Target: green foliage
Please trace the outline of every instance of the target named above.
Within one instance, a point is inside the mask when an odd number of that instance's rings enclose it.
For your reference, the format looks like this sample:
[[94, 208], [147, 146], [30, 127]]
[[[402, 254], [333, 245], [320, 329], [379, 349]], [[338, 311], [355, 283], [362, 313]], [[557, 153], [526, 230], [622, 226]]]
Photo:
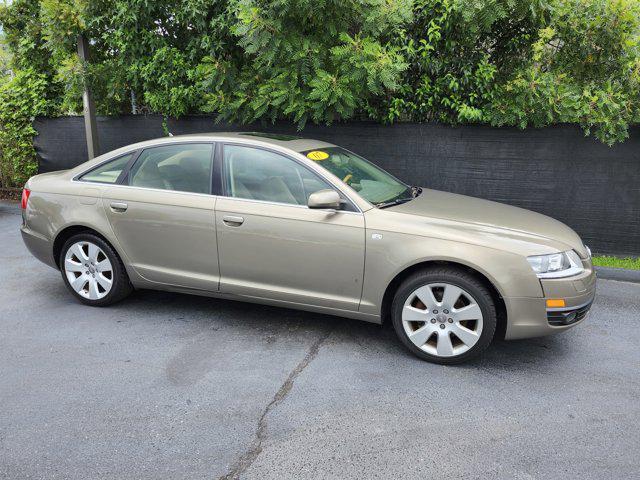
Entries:
[[193, 68], [184, 54], [178, 48], [165, 46], [155, 52], [148, 63], [144, 65], [140, 71], [140, 76], [146, 88], [145, 99], [152, 111], [171, 112], [171, 115], [178, 116], [188, 113], [198, 102], [197, 93], [190, 79]]
[[16, 0], [9, 5], [0, 5], [0, 22], [3, 32], [2, 44], [10, 53], [4, 68], [8, 70], [7, 74], [0, 79], [0, 186], [5, 187], [20, 186], [37, 171], [37, 161], [33, 145], [33, 138], [36, 133], [31, 124], [36, 115], [51, 114], [57, 111], [56, 105], [61, 93], [60, 85], [54, 80], [54, 70], [50, 53], [46, 49], [39, 15], [41, 3], [37, 0]]
[[7, 46], [5, 41], [3, 32], [0, 30], [0, 84], [2, 81], [2, 79], [10, 75], [11, 71], [11, 54]]
[[497, 86], [494, 100], [488, 109], [490, 122], [495, 125], [542, 126], [560, 122], [581, 124], [587, 135], [593, 130], [597, 138], [610, 145], [627, 137], [629, 124], [640, 122], [640, 3], [634, 0], [565, 0], [556, 4], [554, 14], [546, 27], [538, 32], [531, 59], [518, 67], [508, 80]]
[[[222, 120], [243, 122], [289, 120], [301, 126], [308, 122], [322, 123], [369, 118], [383, 122], [428, 121], [538, 127], [559, 123], [575, 123], [607, 144], [625, 140], [629, 125], [640, 122], [640, 0], [136, 0], [15, 0], [0, 7], [0, 84], [2, 88], [0, 155], [4, 182], [19, 183], [33, 167], [33, 150], [26, 138], [34, 133], [24, 122], [41, 111], [53, 115], [81, 113], [84, 85], [91, 87], [99, 114], [160, 113], [166, 117], [214, 111]], [[91, 40], [91, 59], [83, 65], [76, 53], [77, 37], [82, 34]]]
[[531, 40], [538, 28], [544, 24], [549, 12], [549, 6], [542, 1], [518, 0], [415, 0], [415, 20], [399, 39], [411, 66], [400, 94], [393, 98], [387, 116], [388, 120], [440, 121], [448, 123], [482, 122], [491, 121], [486, 111], [493, 99], [495, 89], [516, 65], [526, 61], [531, 52]]
[[[97, 109], [110, 111], [129, 99], [132, 90], [138, 102], [137, 109], [144, 112], [155, 112], [175, 116], [199, 111], [201, 100], [194, 90], [192, 78], [202, 58], [213, 52], [222, 52], [230, 35], [224, 18], [227, 2], [220, 0], [159, 0], [151, 2], [144, 0], [99, 0], [88, 3], [88, 36], [96, 41], [92, 54], [97, 56], [93, 64], [108, 63], [110, 67], [108, 71], [101, 71], [101, 77], [94, 74], [93, 79], [111, 82], [114, 86], [121, 85], [120, 89], [108, 89], [106, 100], [111, 104], [109, 108], [99, 102]], [[131, 106], [122, 104], [121, 111], [130, 110]]]
[[61, 54], [65, 56], [65, 49], [74, 49], [77, 35], [87, 30], [87, 13], [88, 0], [41, 0], [39, 14], [43, 32], [43, 36], [47, 42], [50, 49], [54, 54]]
[[239, 49], [232, 49], [229, 55], [212, 54], [202, 62], [198, 71], [198, 86], [205, 96], [205, 110], [219, 112], [223, 119], [249, 122], [261, 119], [289, 118], [301, 125], [309, 120], [328, 123], [373, 111], [386, 94], [398, 87], [401, 73], [407, 68], [398, 48], [390, 45], [389, 40], [411, 17], [410, 1], [404, 0], [369, 0], [356, 2], [335, 0], [238, 0], [230, 3], [228, 20]]
[[610, 256], [593, 256], [592, 259], [594, 265], [604, 267], [617, 268], [621, 268], [635, 270], [640, 270], [640, 258], [636, 257], [630, 257], [622, 258]]
[[400, 38], [410, 69], [404, 85], [391, 101], [384, 118], [388, 120], [439, 121], [450, 123], [484, 122], [497, 126], [507, 125], [540, 127], [556, 123], [576, 123], [582, 126], [586, 134], [593, 132], [602, 141], [610, 145], [627, 137], [629, 125], [640, 120], [640, 53], [639, 49], [640, 21], [640, 3], [636, 0], [554, 0], [546, 1], [500, 0], [415, 0], [415, 20]]
[[0, 186], [4, 187], [21, 185], [31, 176], [37, 173], [37, 161], [33, 144], [33, 137], [36, 133], [32, 125], [35, 116], [46, 113], [46, 102], [45, 98], [46, 82], [44, 76], [31, 70], [21, 70], [12, 79], [0, 86], [0, 155], [2, 160], [0, 164]]

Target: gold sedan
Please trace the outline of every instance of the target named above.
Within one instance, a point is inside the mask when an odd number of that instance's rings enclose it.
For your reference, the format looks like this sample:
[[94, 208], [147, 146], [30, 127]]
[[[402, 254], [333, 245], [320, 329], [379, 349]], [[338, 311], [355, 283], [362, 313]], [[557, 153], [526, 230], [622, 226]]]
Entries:
[[71, 294], [86, 305], [103, 306], [122, 300], [135, 288], [167, 290], [268, 304], [347, 317], [378, 323], [390, 320], [403, 344], [420, 358], [439, 363], [458, 363], [482, 352], [497, 335], [513, 340], [563, 331], [584, 320], [595, 294], [595, 275], [588, 249], [574, 231], [558, 221], [530, 211], [493, 202], [408, 185], [354, 153], [325, 142], [280, 135], [253, 133], [218, 133], [165, 138], [131, 145], [101, 156], [71, 170], [39, 175], [28, 180], [22, 196], [22, 236], [29, 250], [43, 262], [59, 270]]

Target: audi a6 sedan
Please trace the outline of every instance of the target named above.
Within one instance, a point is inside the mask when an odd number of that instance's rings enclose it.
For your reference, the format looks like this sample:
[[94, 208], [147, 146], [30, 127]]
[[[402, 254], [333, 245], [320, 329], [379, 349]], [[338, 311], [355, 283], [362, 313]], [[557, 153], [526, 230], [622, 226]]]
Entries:
[[406, 184], [356, 154], [326, 142], [287, 136], [255, 133], [217, 133], [164, 138], [136, 144], [110, 152], [70, 170], [33, 176], [26, 184], [22, 199], [22, 237], [32, 255], [61, 272], [64, 283], [80, 303], [103, 307], [123, 299], [134, 289], [158, 289], [269, 304], [348, 317], [378, 323], [390, 321], [403, 344], [419, 358], [438, 363], [457, 363], [481, 353], [496, 336], [515, 340], [563, 331], [584, 320], [594, 298], [596, 281], [589, 250], [573, 230], [549, 217], [507, 205]]

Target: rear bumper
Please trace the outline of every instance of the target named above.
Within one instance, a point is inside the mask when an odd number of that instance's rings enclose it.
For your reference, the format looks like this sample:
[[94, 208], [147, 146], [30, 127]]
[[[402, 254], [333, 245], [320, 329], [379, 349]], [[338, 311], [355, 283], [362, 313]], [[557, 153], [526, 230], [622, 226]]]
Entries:
[[[543, 336], [563, 331], [578, 325], [587, 317], [596, 293], [596, 275], [593, 268], [589, 268], [581, 275], [565, 279], [541, 280], [544, 296], [543, 298], [516, 297], [504, 298], [507, 309], [507, 326], [505, 339], [518, 339]], [[557, 299], [564, 299], [566, 306], [562, 308], [547, 308], [545, 301], [550, 298]]]
[[21, 234], [24, 242], [27, 248], [34, 257], [46, 264], [57, 269], [58, 267], [53, 257], [53, 246], [50, 240], [31, 230], [25, 226], [21, 226]]

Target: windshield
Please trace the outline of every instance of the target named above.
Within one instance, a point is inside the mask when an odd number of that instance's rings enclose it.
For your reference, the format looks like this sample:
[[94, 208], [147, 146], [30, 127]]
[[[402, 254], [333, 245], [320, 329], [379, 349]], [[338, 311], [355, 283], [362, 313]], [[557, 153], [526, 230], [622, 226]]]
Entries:
[[401, 182], [390, 174], [361, 157], [340, 147], [329, 147], [305, 151], [301, 153], [339, 178], [345, 183], [355, 190], [366, 200], [377, 206], [384, 206], [385, 204], [411, 200], [414, 196], [412, 187]]

